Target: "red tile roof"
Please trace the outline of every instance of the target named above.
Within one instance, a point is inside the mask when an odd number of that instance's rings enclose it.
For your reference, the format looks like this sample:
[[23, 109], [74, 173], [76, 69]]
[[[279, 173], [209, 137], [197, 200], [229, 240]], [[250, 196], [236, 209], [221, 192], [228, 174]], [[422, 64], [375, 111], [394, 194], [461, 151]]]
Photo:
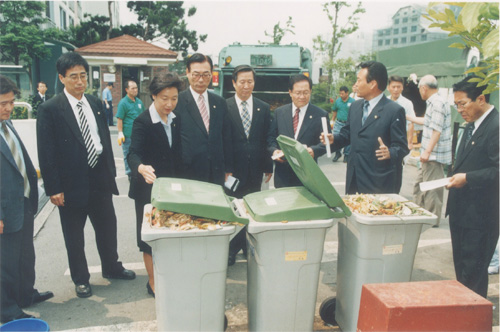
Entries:
[[75, 51], [84, 56], [102, 56], [125, 57], [152, 58], [171, 58], [175, 59], [177, 57], [177, 53], [138, 39], [129, 35], [122, 35], [122, 36], [93, 44], [78, 48]]

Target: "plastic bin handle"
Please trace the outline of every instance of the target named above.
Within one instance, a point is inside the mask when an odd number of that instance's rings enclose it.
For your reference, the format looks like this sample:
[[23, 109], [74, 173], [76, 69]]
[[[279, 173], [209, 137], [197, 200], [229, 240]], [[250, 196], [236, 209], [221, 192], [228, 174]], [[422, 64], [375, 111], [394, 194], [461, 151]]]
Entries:
[[244, 205], [242, 200], [233, 197], [229, 197], [231, 201], [232, 212], [233, 212], [236, 217], [237, 221], [238, 222], [243, 224], [248, 225], [249, 221], [249, 216]]

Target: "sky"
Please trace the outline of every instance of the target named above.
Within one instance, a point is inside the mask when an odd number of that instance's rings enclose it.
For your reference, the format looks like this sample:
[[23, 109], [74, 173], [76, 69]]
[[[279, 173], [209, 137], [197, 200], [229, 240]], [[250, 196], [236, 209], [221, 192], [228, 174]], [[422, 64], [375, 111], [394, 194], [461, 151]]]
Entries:
[[[318, 35], [331, 36], [331, 28], [326, 14], [322, 9], [323, 1], [311, 0], [289, 1], [278, 0], [270, 1], [253, 1], [231, 0], [217, 1], [199, 0], [197, 1], [184, 1], [184, 8], [197, 7], [196, 15], [186, 19], [189, 30], [195, 30], [200, 34], [208, 34], [206, 42], [199, 45], [198, 51], [205, 54], [211, 55], [215, 63], [220, 50], [224, 47], [235, 42], [243, 44], [256, 44], [260, 41], [271, 41], [270, 37], [265, 36], [264, 31], [271, 33], [274, 25], [280, 21], [282, 28], [291, 15], [295, 34], [286, 34], [281, 44], [295, 43], [308, 48], [312, 51], [314, 37]], [[391, 18], [399, 8], [415, 3], [427, 6], [427, 2], [419, 1], [408, 2], [402, 1], [371, 1], [362, 2], [367, 12], [359, 15], [359, 22], [360, 30], [368, 32], [389, 26], [391, 22]], [[136, 21], [135, 15], [129, 12], [124, 0], [120, 6], [120, 18], [122, 26]], [[351, 14], [358, 2], [350, 1], [353, 5], [344, 12]], [[345, 22], [346, 18], [344, 15], [341, 22]]]

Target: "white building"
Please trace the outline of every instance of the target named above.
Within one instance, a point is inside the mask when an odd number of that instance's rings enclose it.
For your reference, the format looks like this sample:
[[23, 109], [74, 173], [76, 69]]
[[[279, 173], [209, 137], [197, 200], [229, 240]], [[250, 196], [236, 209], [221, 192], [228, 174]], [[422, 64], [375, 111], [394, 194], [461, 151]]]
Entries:
[[[45, 28], [54, 27], [64, 30], [68, 29], [72, 26], [78, 26], [84, 18], [84, 14], [87, 13], [91, 15], [99, 15], [109, 17], [108, 1], [92, 1], [70, 0], [65, 1], [45, 1], [46, 6], [45, 15], [50, 21], [44, 25]], [[112, 19], [112, 27], [117, 28], [120, 26], [120, 22], [119, 11], [120, 1], [111, 1]]]

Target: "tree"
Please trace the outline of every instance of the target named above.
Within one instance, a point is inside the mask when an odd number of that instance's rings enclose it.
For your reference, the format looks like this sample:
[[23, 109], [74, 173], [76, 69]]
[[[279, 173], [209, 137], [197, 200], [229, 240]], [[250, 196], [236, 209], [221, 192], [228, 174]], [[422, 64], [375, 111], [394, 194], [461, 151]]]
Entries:
[[288, 33], [295, 34], [293, 30], [295, 27], [292, 23], [292, 18], [290, 15], [286, 23], [286, 26], [282, 28], [280, 25], [280, 22], [274, 25], [272, 34], [267, 32], [268, 31], [264, 31], [264, 33], [266, 37], [270, 37], [274, 41], [270, 42], [263, 42], [259, 41], [260, 44], [268, 44], [279, 45], [281, 41], [287, 32]]
[[[122, 26], [122, 32], [138, 37], [146, 41], [156, 41], [160, 39], [166, 39], [172, 49], [176, 51], [181, 52], [184, 57], [187, 56], [189, 47], [196, 52], [198, 49], [198, 43], [206, 41], [207, 35], [198, 35], [196, 31], [187, 29], [187, 24], [184, 19], [185, 12], [182, 1], [157, 1], [129, 1], [126, 6], [137, 14], [139, 23], [126, 26]], [[196, 7], [190, 7], [187, 13], [187, 18], [196, 14]]]
[[466, 70], [464, 74], [474, 74], [480, 78], [470, 78], [470, 82], [478, 82], [480, 86], [488, 85], [484, 92], [486, 94], [499, 90], [499, 29], [498, 25], [499, 15], [499, 6], [498, 2], [487, 3], [485, 2], [454, 2], [445, 4], [461, 7], [462, 8], [456, 20], [454, 13], [448, 8], [442, 9], [439, 3], [430, 3], [428, 7], [428, 15], [423, 16], [433, 22], [429, 27], [438, 27], [445, 31], [449, 31], [449, 36], [457, 35], [461, 37], [463, 43], [453, 43], [448, 47], [451, 47], [468, 50], [472, 48], [477, 48], [483, 58], [477, 67]]
[[358, 30], [358, 15], [366, 12], [360, 1], [354, 10], [347, 18], [344, 24], [339, 23], [339, 18], [343, 9], [351, 7], [351, 4], [347, 2], [329, 2], [323, 4], [323, 10], [327, 15], [332, 28], [332, 34], [331, 39], [326, 40], [320, 35], [313, 39], [315, 50], [326, 56], [323, 65], [328, 72], [328, 85], [329, 89], [328, 94], [329, 98], [332, 94], [333, 71], [335, 63], [335, 59], [340, 49], [342, 44], [340, 40], [353, 33]]
[[[46, 18], [42, 18], [41, 14], [45, 9], [45, 3], [40, 1], [0, 1], [0, 47], [1, 61], [13, 63], [16, 65], [22, 65], [28, 70], [30, 82], [32, 78], [31, 66], [33, 58], [45, 58], [51, 55], [50, 50], [45, 46], [43, 34], [40, 33], [39, 25], [46, 22]], [[18, 76], [16, 84], [20, 85]]]

